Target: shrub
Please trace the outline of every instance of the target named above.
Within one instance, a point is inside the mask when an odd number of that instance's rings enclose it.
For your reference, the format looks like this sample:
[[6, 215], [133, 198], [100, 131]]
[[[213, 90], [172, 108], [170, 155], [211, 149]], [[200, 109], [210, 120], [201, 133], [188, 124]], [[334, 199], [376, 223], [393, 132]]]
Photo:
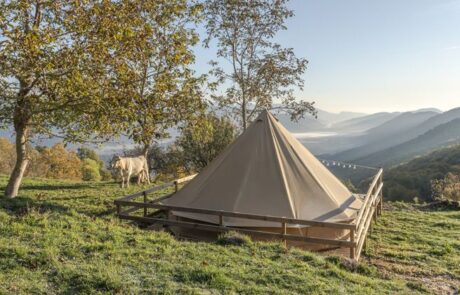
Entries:
[[460, 175], [449, 173], [442, 179], [436, 179], [431, 181], [432, 198], [439, 201], [449, 201], [460, 202]]
[[102, 178], [99, 171], [100, 168], [98, 163], [94, 160], [88, 158], [83, 160], [82, 167], [82, 179], [86, 181], [100, 181]]
[[[77, 153], [78, 157], [83, 161], [87, 159], [93, 161], [97, 164], [99, 177], [95, 177], [94, 179], [91, 179], [91, 181], [98, 181], [102, 180], [107, 181], [112, 179], [112, 173], [105, 168], [105, 166], [104, 162], [95, 151], [89, 148], [85, 147], [82, 147], [78, 148]], [[82, 180], [86, 180], [84, 176]], [[86, 169], [83, 166], [82, 169]], [[100, 179], [98, 180], [95, 179]]]

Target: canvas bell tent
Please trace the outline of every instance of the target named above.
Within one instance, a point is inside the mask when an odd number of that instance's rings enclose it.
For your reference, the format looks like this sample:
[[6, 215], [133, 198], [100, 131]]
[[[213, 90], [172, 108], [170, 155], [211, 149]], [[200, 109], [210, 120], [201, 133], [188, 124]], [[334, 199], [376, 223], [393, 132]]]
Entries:
[[[165, 188], [168, 184], [116, 200], [118, 213], [121, 218], [152, 224], [157, 223], [165, 225], [174, 233], [183, 236], [202, 238], [216, 237], [220, 232], [234, 229], [258, 238], [279, 239], [285, 240], [288, 244], [315, 250], [329, 250], [344, 247], [350, 249], [351, 258], [358, 257], [371, 221], [381, 211], [382, 169], [375, 177], [366, 196], [354, 194], [338, 179], [267, 111], [263, 111], [253, 123], [228, 147], [198, 175], [170, 183], [176, 186], [175, 192], [161, 198], [149, 201], [146, 194]], [[167, 218], [159, 218], [154, 211], [150, 216], [148, 208], [166, 211]], [[144, 218], [129, 214], [137, 208], [144, 208]], [[131, 199], [144, 195], [144, 203], [132, 202]], [[178, 190], [178, 184], [185, 181], [189, 182]], [[122, 213], [120, 206], [132, 206]]]
[[[361, 200], [353, 194], [318, 160], [267, 111], [263, 111], [242, 135], [230, 146], [204, 169], [201, 173], [170, 198], [163, 201], [166, 205], [227, 211], [310, 220], [337, 222], [351, 222], [362, 205]], [[222, 223], [224, 226], [258, 228], [279, 231], [279, 223], [230, 217], [223, 217]], [[299, 231], [303, 234], [314, 234], [321, 237], [342, 235], [342, 230], [330, 230], [288, 225], [289, 231]], [[219, 216], [187, 212], [171, 211], [174, 216], [215, 224], [219, 224]]]

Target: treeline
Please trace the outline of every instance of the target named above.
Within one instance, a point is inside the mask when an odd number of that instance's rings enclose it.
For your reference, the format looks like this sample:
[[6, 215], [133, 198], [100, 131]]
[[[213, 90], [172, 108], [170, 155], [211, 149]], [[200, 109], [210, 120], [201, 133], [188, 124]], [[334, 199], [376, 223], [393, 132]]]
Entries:
[[[156, 144], [148, 149], [148, 160], [150, 169], [155, 172], [157, 179], [161, 180], [172, 179], [198, 172], [206, 166], [224, 149], [233, 141], [236, 135], [236, 127], [228, 117], [223, 116], [219, 117], [213, 114], [208, 114], [201, 120], [184, 126], [180, 129], [181, 133], [172, 144], [165, 146]], [[49, 148], [41, 146], [28, 146], [30, 153], [29, 164], [25, 173], [25, 176], [90, 181], [106, 181], [117, 179], [117, 171], [111, 171], [109, 166], [100, 158], [95, 150], [85, 147], [81, 147], [74, 151], [67, 150], [63, 144], [59, 143]], [[0, 174], [10, 174], [14, 167], [16, 154], [14, 144], [5, 138], [0, 138]], [[123, 156], [137, 156], [144, 153], [143, 147], [139, 147], [123, 152]]]
[[[61, 142], [49, 148], [41, 146], [33, 147], [29, 145], [30, 154], [29, 159], [30, 163], [25, 171], [25, 175], [32, 177], [41, 177], [48, 178], [78, 180], [91, 181], [112, 180], [112, 173], [106, 169], [104, 163], [96, 153], [95, 151], [85, 147], [79, 148], [76, 152], [67, 150]], [[6, 138], [0, 138], [0, 174], [10, 174], [14, 167], [16, 159], [15, 145]]]
[[445, 200], [460, 201], [460, 144], [459, 145], [436, 151], [428, 155], [413, 160], [405, 164], [400, 165], [385, 172], [384, 181], [384, 195], [386, 199], [394, 200], [413, 201], [422, 201]]

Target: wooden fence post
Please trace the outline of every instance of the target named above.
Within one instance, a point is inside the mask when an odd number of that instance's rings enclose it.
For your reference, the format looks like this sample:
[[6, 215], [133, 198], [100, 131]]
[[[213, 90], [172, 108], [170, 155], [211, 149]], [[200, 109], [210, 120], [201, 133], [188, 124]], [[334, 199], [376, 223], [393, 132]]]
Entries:
[[176, 180], [174, 183], [175, 188], [175, 192], [179, 191], [178, 190], [178, 183]]
[[[383, 214], [382, 213], [383, 207], [383, 188], [380, 194], [379, 210], [379, 215]], [[380, 182], [383, 183], [383, 172], [381, 175]]]
[[[147, 193], [144, 191], [143, 193], [144, 203], [145, 203], [149, 202], [147, 200]], [[147, 216], [148, 212], [147, 210], [149, 209], [146, 207], [144, 207], [144, 216]]]
[[[286, 222], [282, 222], [282, 231], [283, 235], [286, 235], [287, 233], [287, 227]], [[283, 237], [283, 242], [285, 247], [287, 247], [287, 239], [286, 241], [285, 237]]]
[[[354, 229], [350, 229], [350, 242], [354, 243], [355, 241], [355, 233]], [[355, 246], [351, 246], [350, 249], [350, 257], [351, 259], [355, 259]]]

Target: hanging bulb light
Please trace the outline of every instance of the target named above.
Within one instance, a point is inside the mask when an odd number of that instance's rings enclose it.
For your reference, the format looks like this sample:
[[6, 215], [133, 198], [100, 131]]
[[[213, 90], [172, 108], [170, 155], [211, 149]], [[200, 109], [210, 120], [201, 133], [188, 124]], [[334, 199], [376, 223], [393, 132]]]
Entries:
[[336, 162], [332, 162], [334, 163], [331, 165], [335, 166], [336, 164]]
[[353, 169], [356, 170], [356, 165], [354, 165]]

